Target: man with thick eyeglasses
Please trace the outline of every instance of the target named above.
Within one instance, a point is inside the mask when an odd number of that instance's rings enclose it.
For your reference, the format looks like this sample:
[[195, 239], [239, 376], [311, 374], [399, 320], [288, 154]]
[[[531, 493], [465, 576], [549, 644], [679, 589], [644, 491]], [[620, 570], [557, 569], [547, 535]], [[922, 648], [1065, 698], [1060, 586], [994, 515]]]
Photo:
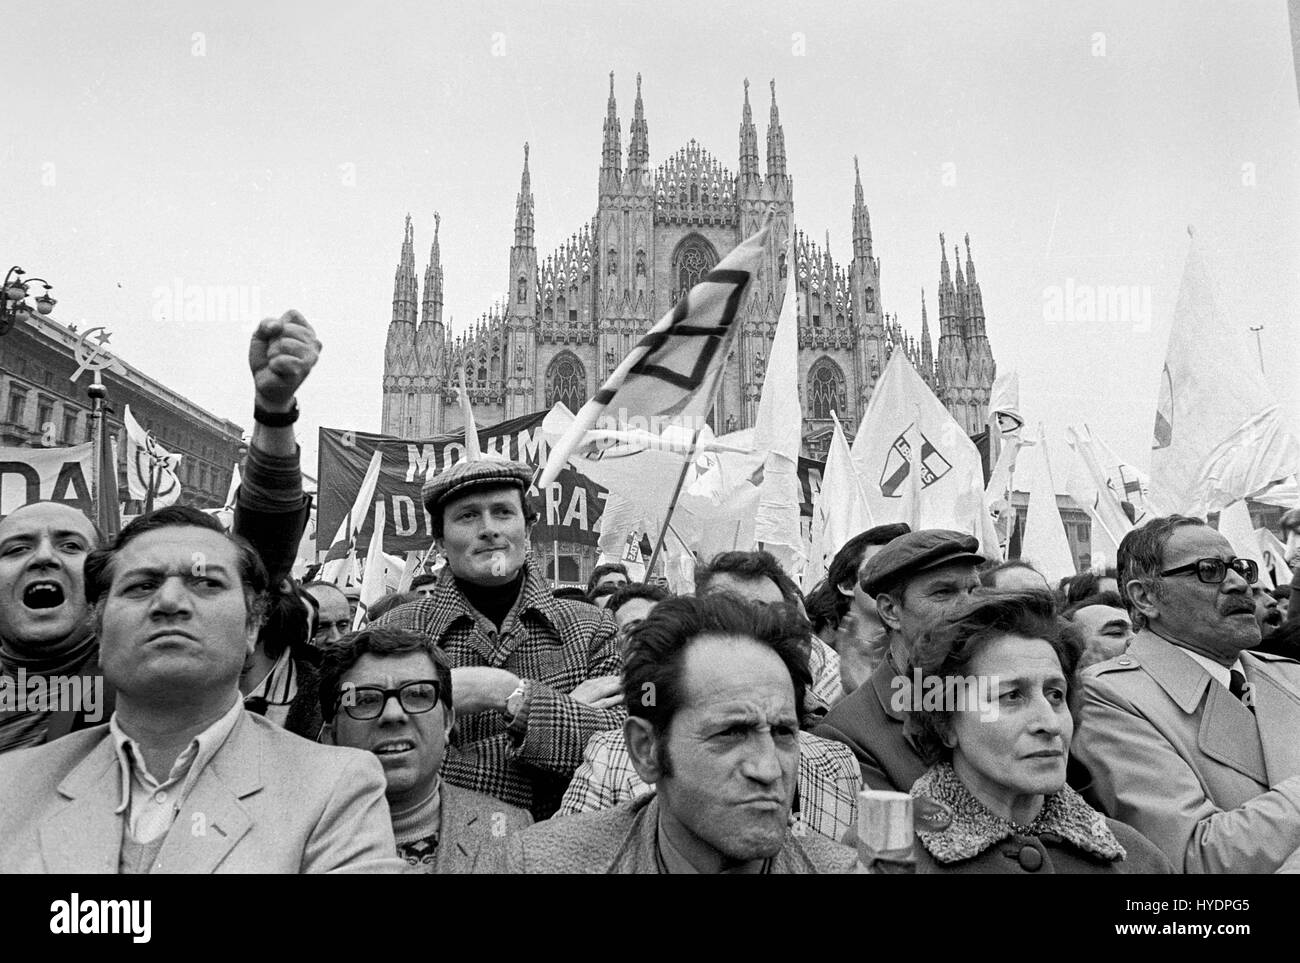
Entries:
[[1119, 586], [1137, 633], [1124, 654], [1086, 670], [1073, 754], [1091, 771], [1094, 801], [1111, 817], [1130, 824], [1163, 850], [1178, 871], [1191, 873], [1274, 872], [1300, 855], [1300, 675], [1300, 664], [1279, 656], [1250, 651], [1261, 642], [1252, 588], [1258, 577], [1257, 563], [1237, 557], [1227, 539], [1196, 518], [1175, 515], [1153, 519], [1125, 536], [1118, 551]]
[[455, 719], [452, 697], [452, 671], [446, 658], [428, 637], [414, 631], [372, 626], [327, 646], [321, 668], [319, 694], [327, 741], [373, 753], [383, 766], [398, 852], [412, 872], [441, 874], [491, 871], [504, 854], [506, 835], [533, 822], [528, 812], [487, 795], [453, 786], [441, 779], [440, 772]]

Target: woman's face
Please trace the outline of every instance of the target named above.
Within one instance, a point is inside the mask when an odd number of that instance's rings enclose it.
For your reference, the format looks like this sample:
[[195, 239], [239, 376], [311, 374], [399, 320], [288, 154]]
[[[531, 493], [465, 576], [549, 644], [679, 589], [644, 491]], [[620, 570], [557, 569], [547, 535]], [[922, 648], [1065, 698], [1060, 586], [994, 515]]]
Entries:
[[994, 812], [1018, 822], [1031, 821], [1041, 805], [1041, 797], [1057, 792], [1065, 785], [1066, 765], [1074, 726], [1067, 704], [1067, 684], [1056, 653], [1046, 640], [1002, 634], [986, 643], [971, 662], [968, 669], [978, 682], [980, 694], [988, 693], [994, 704], [981, 707], [969, 706], [953, 714], [953, 768], [967, 787]]

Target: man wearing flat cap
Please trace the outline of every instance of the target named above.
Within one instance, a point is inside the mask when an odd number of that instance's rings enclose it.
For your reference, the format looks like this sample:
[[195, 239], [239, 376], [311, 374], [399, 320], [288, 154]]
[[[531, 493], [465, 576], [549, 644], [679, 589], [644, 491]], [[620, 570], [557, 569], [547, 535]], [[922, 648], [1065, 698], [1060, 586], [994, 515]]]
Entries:
[[375, 624], [418, 631], [434, 639], [452, 665], [456, 726], [441, 774], [447, 782], [529, 810], [538, 821], [553, 815], [593, 733], [622, 726], [623, 716], [615, 620], [609, 613], [586, 603], [556, 599], [527, 554], [531, 527], [538, 517], [527, 501], [533, 470], [524, 464], [491, 459], [458, 463], [427, 481], [422, 492], [437, 545], [447, 560], [432, 595], [387, 611]]
[[884, 643], [888, 649], [868, 680], [835, 706], [813, 733], [847, 744], [858, 757], [865, 788], [906, 792], [927, 768], [918, 751], [905, 737], [899, 695], [910, 691], [896, 680], [907, 678], [913, 648], [921, 637], [979, 585], [977, 568], [984, 560], [975, 537], [950, 530], [922, 530], [900, 535], [864, 563], [859, 574], [861, 588], [868, 597], [874, 598], [880, 619], [887, 628]]

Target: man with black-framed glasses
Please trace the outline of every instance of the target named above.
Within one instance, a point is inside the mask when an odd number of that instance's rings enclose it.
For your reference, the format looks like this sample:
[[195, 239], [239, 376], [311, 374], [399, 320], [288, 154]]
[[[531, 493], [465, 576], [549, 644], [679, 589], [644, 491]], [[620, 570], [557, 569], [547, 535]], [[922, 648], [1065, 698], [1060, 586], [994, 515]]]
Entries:
[[1109, 815], [1133, 826], [1163, 850], [1178, 871], [1190, 873], [1273, 872], [1300, 855], [1300, 665], [1288, 659], [1252, 650], [1261, 643], [1252, 588], [1258, 578], [1257, 563], [1237, 556], [1228, 540], [1196, 518], [1176, 515], [1153, 519], [1125, 536], [1118, 549], [1119, 587], [1137, 633], [1125, 653], [1086, 671], [1073, 753], [1091, 771], [1093, 800]]
[[529, 812], [486, 795], [444, 783], [440, 774], [455, 721], [451, 669], [447, 659], [428, 636], [408, 630], [375, 625], [326, 646], [320, 672], [320, 701], [327, 742], [371, 752], [383, 765], [398, 852], [412, 872], [444, 874], [491, 871], [503, 854], [507, 835], [532, 823]]

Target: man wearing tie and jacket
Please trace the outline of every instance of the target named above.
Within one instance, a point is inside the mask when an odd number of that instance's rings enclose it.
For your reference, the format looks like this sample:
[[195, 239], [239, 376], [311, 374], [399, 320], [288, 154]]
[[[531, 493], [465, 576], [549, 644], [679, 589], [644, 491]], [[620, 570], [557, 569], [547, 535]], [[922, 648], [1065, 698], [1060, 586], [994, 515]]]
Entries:
[[1118, 553], [1120, 588], [1138, 632], [1125, 654], [1086, 670], [1074, 753], [1091, 771], [1093, 799], [1107, 814], [1134, 827], [1163, 850], [1177, 871], [1192, 873], [1273, 872], [1282, 867], [1300, 846], [1300, 664], [1282, 657], [1249, 651], [1261, 641], [1250, 588], [1259, 576], [1255, 562], [1235, 557], [1229, 542], [1199, 519], [1175, 515], [1152, 520], [1125, 536]]

